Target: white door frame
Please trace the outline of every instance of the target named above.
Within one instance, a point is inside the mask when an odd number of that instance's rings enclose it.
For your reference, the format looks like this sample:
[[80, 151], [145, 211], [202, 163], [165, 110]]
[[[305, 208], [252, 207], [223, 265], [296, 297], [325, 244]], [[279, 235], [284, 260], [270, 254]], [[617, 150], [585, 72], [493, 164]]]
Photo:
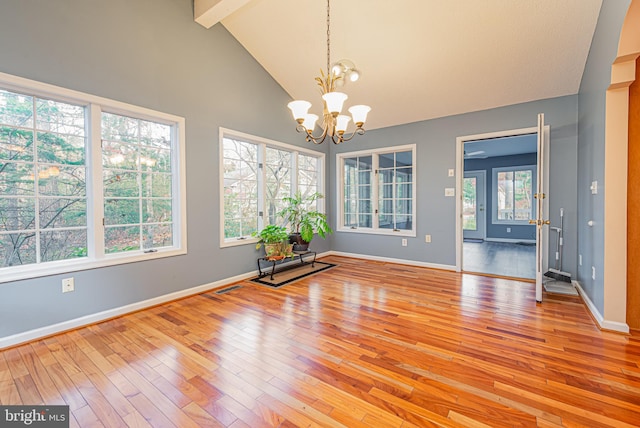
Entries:
[[[464, 142], [470, 141], [530, 134], [537, 134], [539, 128], [535, 127], [525, 128], [472, 135], [462, 136], [456, 138], [456, 193], [458, 196], [456, 200], [456, 271], [461, 273], [463, 262], [463, 234], [462, 211], [462, 191], [464, 171]], [[549, 193], [549, 143], [550, 127], [546, 124], [544, 129], [547, 148], [544, 152], [545, 159], [543, 161], [544, 187], [543, 192], [548, 195]], [[542, 245], [543, 268], [545, 272], [548, 270], [548, 245]], [[548, 243], [548, 228], [543, 228], [543, 232], [544, 236], [543, 243]], [[545, 218], [549, 218], [548, 208], [548, 202], [545, 206]]]

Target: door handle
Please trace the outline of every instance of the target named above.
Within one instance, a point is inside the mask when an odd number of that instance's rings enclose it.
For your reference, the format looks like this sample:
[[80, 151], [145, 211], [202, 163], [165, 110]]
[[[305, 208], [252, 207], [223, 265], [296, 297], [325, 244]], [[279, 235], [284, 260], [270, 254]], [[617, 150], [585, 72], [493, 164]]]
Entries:
[[529, 224], [542, 226], [543, 225], [548, 225], [550, 224], [550, 220], [529, 220]]

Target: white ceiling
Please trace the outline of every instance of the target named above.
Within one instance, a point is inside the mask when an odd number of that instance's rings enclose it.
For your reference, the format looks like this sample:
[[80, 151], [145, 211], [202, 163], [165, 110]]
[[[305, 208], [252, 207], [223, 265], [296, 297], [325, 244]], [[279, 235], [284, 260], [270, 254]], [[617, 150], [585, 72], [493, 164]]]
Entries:
[[[331, 5], [331, 62], [348, 57], [362, 72], [362, 79], [341, 88], [349, 95], [346, 105], [369, 104], [372, 108], [366, 128], [373, 129], [536, 100], [577, 93], [600, 9], [603, 0], [332, 0]], [[326, 0], [196, 0], [230, 7], [236, 3], [235, 9], [226, 11], [222, 23], [230, 32], [294, 99], [305, 99], [311, 102], [316, 113], [320, 112], [320, 96], [314, 80], [320, 69], [326, 70]]]

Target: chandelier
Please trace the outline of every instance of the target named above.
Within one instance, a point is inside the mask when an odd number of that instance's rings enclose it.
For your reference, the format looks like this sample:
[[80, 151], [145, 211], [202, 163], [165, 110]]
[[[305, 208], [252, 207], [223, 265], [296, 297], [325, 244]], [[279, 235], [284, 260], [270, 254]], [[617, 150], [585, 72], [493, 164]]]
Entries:
[[[320, 77], [315, 78], [321, 92], [323, 101], [323, 114], [322, 133], [317, 136], [312, 135], [318, 119], [317, 115], [307, 113], [312, 103], [302, 100], [295, 100], [288, 104], [297, 123], [296, 132], [305, 133], [307, 142], [312, 142], [316, 144], [322, 144], [328, 137], [335, 145], [350, 140], [357, 134], [362, 135], [366, 132], [363, 127], [368, 113], [372, 108], [365, 105], [355, 105], [348, 109], [352, 117], [340, 114], [344, 103], [348, 97], [345, 93], [335, 91], [336, 86], [340, 86], [348, 81], [355, 82], [360, 77], [360, 73], [352, 62], [348, 60], [341, 60], [332, 65], [330, 59], [330, 0], [327, 0], [327, 67], [326, 74], [320, 69]], [[348, 125], [352, 118], [356, 128], [350, 135], [345, 136]]]

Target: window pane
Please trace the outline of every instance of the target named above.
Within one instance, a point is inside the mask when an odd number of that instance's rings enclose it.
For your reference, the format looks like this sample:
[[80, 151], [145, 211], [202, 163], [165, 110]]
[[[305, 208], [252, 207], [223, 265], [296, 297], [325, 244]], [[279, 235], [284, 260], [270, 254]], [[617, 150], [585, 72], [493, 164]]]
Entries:
[[228, 138], [223, 138], [223, 157], [224, 181], [223, 185], [224, 197], [224, 239], [236, 238], [249, 236], [253, 232], [257, 230], [258, 206], [258, 145]]
[[34, 165], [29, 163], [28, 164], [8, 162], [4, 164], [0, 163], [0, 195], [28, 195], [33, 196], [35, 192]]
[[57, 134], [63, 134], [71, 136], [85, 136], [85, 119], [84, 115], [85, 111], [83, 107], [68, 104], [51, 100], [37, 99], [36, 106], [37, 129]]
[[64, 196], [75, 196], [82, 197], [86, 196], [85, 167], [64, 167], [40, 165], [38, 172], [38, 191], [39, 195]]
[[14, 128], [0, 125], [0, 162], [5, 161], [33, 161], [34, 157], [33, 146], [33, 131]]
[[[84, 107], [56, 101], [29, 97], [7, 91], [0, 90], [0, 228], [2, 247], [3, 266], [18, 265], [76, 258], [86, 255], [87, 237], [87, 221], [85, 149], [86, 143], [85, 133], [86, 123]], [[74, 251], [81, 247], [83, 251]]]
[[515, 213], [514, 218], [517, 220], [528, 220], [531, 218], [532, 208], [532, 171], [528, 170], [515, 172], [514, 193], [514, 201], [513, 205], [515, 209]]
[[142, 196], [147, 197], [151, 196], [156, 197], [170, 198], [172, 194], [172, 177], [170, 174], [160, 173], [142, 173]]
[[404, 152], [397, 152], [396, 155], [396, 160], [395, 164], [396, 168], [406, 167], [410, 167], [413, 165], [412, 160], [412, 151], [406, 151]]
[[87, 256], [87, 232], [84, 228], [83, 230], [71, 230], [43, 232], [40, 234], [41, 238], [40, 250], [42, 262], [79, 258]]
[[105, 253], [109, 254], [114, 253], [124, 252], [138, 250], [140, 249], [140, 226], [131, 226], [129, 227], [113, 227], [105, 229]]
[[476, 193], [477, 192], [476, 185], [476, 177], [463, 178], [463, 230], [477, 230]]
[[119, 170], [105, 170], [103, 174], [104, 182], [104, 196], [135, 197], [140, 196], [140, 186], [138, 178], [139, 176], [137, 172], [127, 172]]
[[33, 98], [25, 95], [14, 93], [8, 91], [0, 90], [0, 125], [6, 125], [27, 128], [33, 128]]
[[122, 225], [129, 224], [135, 224], [140, 223], [140, 201], [137, 199], [123, 199], [105, 198], [104, 215], [105, 213], [105, 225], [114, 225], [118, 224]]
[[498, 172], [497, 177], [497, 187], [498, 191], [497, 198], [497, 204], [498, 210], [497, 214], [499, 220], [514, 220], [513, 203], [514, 198], [513, 189], [513, 172], [509, 171], [507, 172]]
[[51, 228], [82, 226], [86, 225], [87, 220], [86, 209], [86, 199], [61, 199], [41, 198], [39, 205], [39, 214], [40, 228], [46, 229]]
[[28, 264], [32, 264], [37, 262], [36, 249], [36, 243], [35, 234], [31, 232], [27, 233], [0, 234], [0, 266], [3, 267], [23, 265]]
[[169, 199], [143, 199], [142, 201], [143, 223], [163, 223], [172, 221], [172, 201]]
[[[105, 230], [105, 252], [110, 253], [152, 248], [160, 246], [168, 246], [166, 239], [173, 239], [173, 201], [171, 197], [174, 193], [172, 187], [173, 176], [172, 151], [172, 127], [166, 124], [108, 113], [102, 113], [102, 151], [104, 194], [104, 220], [106, 225], [127, 225], [131, 227], [112, 227]], [[159, 226], [141, 226], [148, 223], [165, 223]], [[156, 227], [161, 227], [163, 232], [155, 235]], [[143, 229], [144, 237], [139, 236]]]
[[386, 154], [380, 154], [378, 160], [379, 158], [379, 168], [393, 168], [395, 165], [395, 158], [394, 153], [388, 153]]
[[268, 147], [266, 149], [265, 175], [266, 185], [265, 203], [266, 215], [266, 224], [281, 224], [283, 219], [276, 214], [283, 209], [284, 205], [281, 198], [291, 196], [291, 178], [290, 174], [291, 156], [291, 152]]
[[35, 228], [35, 198], [2, 198], [0, 201], [0, 232], [26, 230]]
[[173, 242], [172, 229], [171, 224], [166, 224], [162, 225], [147, 225], [143, 226], [144, 248], [155, 248], [162, 247], [171, 246]]

